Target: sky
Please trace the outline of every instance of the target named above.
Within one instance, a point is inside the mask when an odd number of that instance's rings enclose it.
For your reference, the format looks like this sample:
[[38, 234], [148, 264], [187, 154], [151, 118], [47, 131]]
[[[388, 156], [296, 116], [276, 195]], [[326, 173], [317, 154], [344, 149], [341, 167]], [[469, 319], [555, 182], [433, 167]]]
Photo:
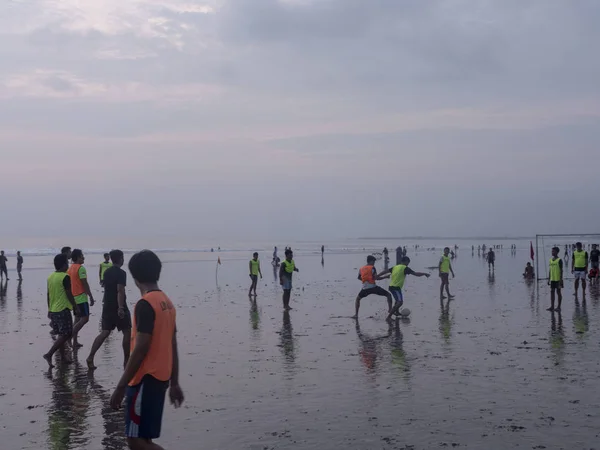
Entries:
[[592, 200], [597, 198], [600, 158], [600, 61], [596, 52], [600, 39], [600, 2], [591, 0], [229, 0], [7, 0], [0, 3], [0, 180], [3, 189], [0, 214], [0, 246], [25, 237], [79, 236], [83, 237], [172, 236], [211, 240], [325, 239], [389, 236], [525, 236], [540, 233], [578, 233], [598, 231], [600, 210]]

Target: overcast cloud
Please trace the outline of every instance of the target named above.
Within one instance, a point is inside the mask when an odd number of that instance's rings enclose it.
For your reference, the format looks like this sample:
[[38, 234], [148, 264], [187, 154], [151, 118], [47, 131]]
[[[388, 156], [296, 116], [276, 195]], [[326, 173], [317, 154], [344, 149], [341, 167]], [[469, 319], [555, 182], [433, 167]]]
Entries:
[[593, 0], [219, 0], [6, 0], [0, 4], [0, 173], [3, 185], [0, 239], [8, 247], [12, 237], [81, 235], [100, 236], [174, 234], [211, 240], [296, 239], [404, 235], [508, 235], [598, 231], [600, 212], [595, 205], [600, 159], [600, 58], [600, 2]]

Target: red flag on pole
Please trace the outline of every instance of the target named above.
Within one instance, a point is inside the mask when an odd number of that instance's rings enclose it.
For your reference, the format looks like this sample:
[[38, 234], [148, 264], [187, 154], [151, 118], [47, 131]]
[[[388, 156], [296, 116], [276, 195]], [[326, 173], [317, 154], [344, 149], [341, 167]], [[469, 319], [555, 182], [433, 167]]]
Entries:
[[532, 262], [534, 259], [535, 255], [533, 245], [531, 240], [530, 243], [530, 255]]

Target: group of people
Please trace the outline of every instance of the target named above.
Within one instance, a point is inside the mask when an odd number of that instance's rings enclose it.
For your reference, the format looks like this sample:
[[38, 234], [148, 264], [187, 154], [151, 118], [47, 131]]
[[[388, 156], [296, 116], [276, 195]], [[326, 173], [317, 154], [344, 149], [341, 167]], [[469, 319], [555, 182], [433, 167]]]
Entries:
[[[387, 298], [388, 310], [387, 320], [389, 320], [394, 316], [398, 316], [402, 315], [401, 309], [404, 304], [403, 288], [408, 275], [412, 275], [418, 277], [430, 277], [430, 273], [419, 272], [413, 271], [409, 266], [411, 261], [409, 257], [405, 255], [401, 257], [399, 262], [391, 268], [383, 270], [379, 275], [375, 267], [376, 258], [370, 254], [367, 258], [367, 264], [359, 269], [358, 278], [362, 283], [362, 287], [355, 300], [355, 312], [354, 319], [358, 319], [361, 300], [371, 295], [381, 296]], [[446, 247], [438, 265], [439, 276], [441, 280], [440, 291], [440, 301], [446, 299], [450, 300], [455, 297], [450, 294], [449, 285], [449, 279], [450, 273], [454, 277], [450, 254], [450, 248]], [[377, 285], [377, 281], [381, 280], [390, 278], [389, 291]], [[447, 297], [443, 296], [445, 290]]]
[[[163, 409], [166, 393], [168, 389], [171, 402], [177, 407], [185, 400], [179, 383], [179, 363], [176, 333], [176, 310], [169, 297], [158, 286], [162, 265], [157, 255], [148, 249], [131, 256], [128, 267], [141, 296], [134, 309], [133, 320], [127, 306], [125, 290], [128, 274], [122, 269], [125, 254], [120, 250], [112, 250], [105, 258], [99, 269], [99, 281], [104, 290], [100, 333], [94, 341], [86, 361], [90, 371], [95, 371], [94, 356], [115, 327], [123, 333], [124, 371], [109, 402], [114, 409], [120, 409], [125, 398], [125, 432], [129, 447], [134, 450], [163, 449], [152, 441], [160, 436]], [[43, 356], [51, 370], [55, 353], [59, 353], [63, 363], [71, 363], [70, 350], [75, 354], [82, 344], [78, 342], [78, 333], [89, 320], [90, 308], [95, 304], [85, 265], [85, 257], [82, 250], [65, 247], [54, 258], [54, 272], [49, 275], [47, 282], [48, 315], [55, 338], [49, 351]]]
[[[9, 280], [8, 275], [8, 259], [3, 249], [0, 253], [0, 281]], [[17, 254], [17, 262], [16, 269], [19, 282], [23, 280], [22, 275], [22, 271], [24, 259], [23, 258], [20, 251], [17, 251], [16, 256]]]
[[[574, 284], [574, 296], [578, 296], [580, 284], [582, 289], [582, 295], [585, 300], [586, 293], [586, 281], [589, 280], [590, 286], [597, 284], [600, 277], [600, 251], [597, 244], [593, 244], [589, 253], [585, 250], [581, 242], [577, 242], [572, 252], [571, 271], [575, 279]], [[564, 287], [564, 270], [566, 265], [559, 256], [560, 248], [556, 246], [552, 248], [552, 256], [549, 262], [549, 279], [548, 283], [551, 289], [551, 304], [547, 311], [561, 311], [562, 297], [562, 290]]]

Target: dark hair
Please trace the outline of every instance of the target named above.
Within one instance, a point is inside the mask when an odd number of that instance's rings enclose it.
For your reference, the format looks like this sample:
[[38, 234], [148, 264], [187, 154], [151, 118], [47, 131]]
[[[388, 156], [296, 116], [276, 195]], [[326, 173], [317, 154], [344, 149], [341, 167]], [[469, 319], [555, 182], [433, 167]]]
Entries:
[[254, 256], [258, 256], [259, 255], [258, 252], [256, 252], [252, 255]]
[[288, 249], [285, 250], [285, 255], [288, 256], [288, 255], [293, 254], [292, 250], [288, 248]]
[[411, 261], [409, 257], [405, 256], [406, 257], [401, 258], [401, 263], [405, 264], [403, 265], [408, 265], [410, 262]]
[[134, 279], [142, 283], [151, 283], [156, 282], [159, 280], [162, 267], [161, 261], [155, 253], [149, 250], [144, 250], [137, 253], [132, 256], [129, 262], [129, 270]]
[[74, 249], [71, 254], [71, 260], [74, 261], [78, 260], [79, 258], [83, 256], [83, 253], [81, 249]]
[[54, 258], [54, 266], [57, 271], [68, 265], [68, 259], [66, 255], [62, 253], [57, 255]]
[[576, 247], [582, 247], [582, 243], [581, 242], [577, 242], [576, 245]]
[[105, 256], [110, 256], [111, 261], [115, 264], [124, 260], [124, 254], [121, 250], [115, 249], [116, 250], [111, 250], [110, 254], [106, 254]]
[[370, 262], [374, 262], [376, 261], [376, 257], [372, 255], [368, 255], [370, 256], [367, 256], [367, 260], [368, 264]]
[[450, 250], [450, 248], [448, 247], [446, 247], [445, 246], [444, 251], [446, 250]]
[[67, 254], [70, 250], [71, 252], [71, 247], [67, 246], [66, 246], [61, 249], [61, 254]]
[[103, 255], [105, 258], [110, 257], [110, 254], [108, 253], [104, 253], [104, 255]]
[[559, 247], [553, 247], [552, 250], [557, 252], [558, 255], [560, 252], [560, 251]]

